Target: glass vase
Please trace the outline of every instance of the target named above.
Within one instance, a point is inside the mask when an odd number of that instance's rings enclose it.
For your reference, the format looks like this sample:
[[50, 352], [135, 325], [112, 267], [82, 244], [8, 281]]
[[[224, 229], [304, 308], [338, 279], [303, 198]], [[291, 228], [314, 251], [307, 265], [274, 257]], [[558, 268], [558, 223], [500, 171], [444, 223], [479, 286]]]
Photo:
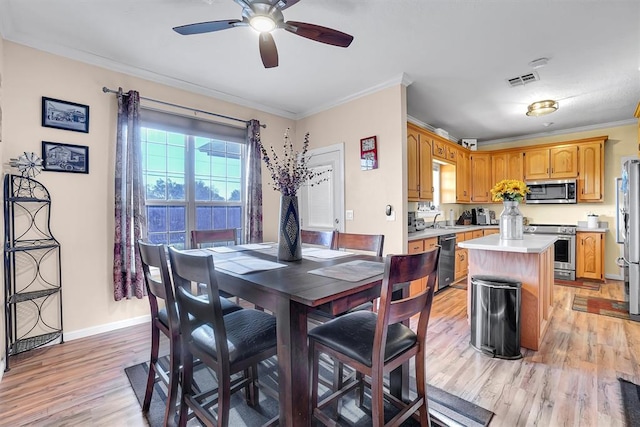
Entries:
[[500, 216], [500, 238], [504, 240], [523, 240], [523, 216], [519, 210], [519, 202], [515, 201], [504, 201], [503, 204], [504, 209]]
[[280, 202], [279, 237], [278, 240], [278, 259], [284, 261], [296, 261], [302, 259], [302, 249], [298, 203], [297, 196], [286, 196], [282, 195]]

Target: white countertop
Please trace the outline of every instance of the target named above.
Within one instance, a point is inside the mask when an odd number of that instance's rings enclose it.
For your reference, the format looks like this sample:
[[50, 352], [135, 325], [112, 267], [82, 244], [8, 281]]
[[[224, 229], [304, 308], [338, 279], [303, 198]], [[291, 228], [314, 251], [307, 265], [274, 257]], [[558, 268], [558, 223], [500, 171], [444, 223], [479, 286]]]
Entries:
[[501, 240], [499, 234], [494, 234], [475, 239], [467, 240], [458, 243], [459, 247], [470, 249], [505, 252], [528, 253], [541, 253], [551, 246], [557, 240], [557, 236], [553, 235], [529, 235], [525, 234], [523, 240]]

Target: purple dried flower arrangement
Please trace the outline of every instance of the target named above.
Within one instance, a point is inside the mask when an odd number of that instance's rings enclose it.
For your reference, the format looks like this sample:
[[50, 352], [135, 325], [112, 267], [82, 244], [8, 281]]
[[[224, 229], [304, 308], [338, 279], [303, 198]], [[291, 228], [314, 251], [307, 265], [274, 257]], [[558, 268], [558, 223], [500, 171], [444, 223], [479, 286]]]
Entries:
[[324, 176], [332, 170], [315, 171], [308, 168], [308, 163], [311, 156], [308, 155], [309, 137], [309, 133], [305, 134], [302, 151], [297, 153], [294, 149], [293, 144], [289, 136], [289, 127], [284, 133], [284, 144], [283, 157], [281, 158], [277, 155], [273, 147], [269, 147], [269, 153], [258, 136], [258, 141], [264, 162], [271, 175], [273, 189], [282, 193], [283, 196], [296, 196], [299, 188], [306, 183], [312, 186], [328, 180], [330, 176]]

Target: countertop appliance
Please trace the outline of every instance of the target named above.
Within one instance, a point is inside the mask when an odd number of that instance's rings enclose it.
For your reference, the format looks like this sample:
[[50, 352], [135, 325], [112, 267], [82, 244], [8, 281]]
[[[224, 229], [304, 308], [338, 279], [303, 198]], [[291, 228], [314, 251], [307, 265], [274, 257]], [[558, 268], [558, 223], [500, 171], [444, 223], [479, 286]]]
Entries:
[[624, 261], [623, 265], [624, 269], [625, 291], [628, 296], [630, 316], [632, 320], [640, 321], [640, 160], [630, 160], [624, 163], [622, 174], [622, 213], [624, 228]]
[[489, 213], [486, 209], [482, 208], [475, 208], [477, 209], [472, 209], [472, 224], [477, 225], [489, 225], [490, 223], [490, 218]]
[[413, 233], [417, 231], [415, 226], [416, 218], [416, 212], [414, 211], [410, 211], [407, 213], [408, 223], [408, 233]]
[[438, 269], [438, 292], [449, 286], [453, 282], [455, 274], [455, 256], [456, 234], [449, 234], [438, 236], [438, 244], [441, 246]]
[[558, 279], [567, 280], [575, 280], [576, 264], [576, 234], [577, 226], [573, 225], [539, 224], [531, 224], [523, 227], [524, 234], [545, 234], [556, 235], [557, 239], [554, 245], [554, 277]]
[[577, 184], [575, 179], [572, 180], [555, 180], [533, 181], [527, 181], [526, 184], [529, 187], [530, 193], [526, 195], [526, 204], [568, 204], [577, 202], [576, 195]]

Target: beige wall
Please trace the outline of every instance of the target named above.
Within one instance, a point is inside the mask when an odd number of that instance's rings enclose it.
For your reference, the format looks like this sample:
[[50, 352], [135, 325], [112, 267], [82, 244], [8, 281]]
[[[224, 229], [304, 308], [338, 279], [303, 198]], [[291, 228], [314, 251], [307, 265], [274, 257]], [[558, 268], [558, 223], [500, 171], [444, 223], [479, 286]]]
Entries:
[[[102, 325], [116, 324], [147, 315], [149, 310], [146, 299], [114, 302], [112, 289], [113, 195], [114, 144], [117, 103], [114, 94], [103, 94], [102, 87], [132, 89], [138, 90], [142, 96], [245, 119], [257, 118], [268, 127], [262, 131], [263, 141], [271, 144], [280, 143], [285, 129], [295, 124], [290, 120], [222, 101], [169, 87], [71, 60], [5, 41], [0, 65], [4, 64], [2, 102], [4, 116], [2, 156], [8, 159], [26, 150], [40, 154], [42, 140], [90, 146], [90, 171], [89, 175], [45, 172], [35, 177], [49, 189], [52, 198], [51, 228], [55, 236], [61, 243], [63, 291], [63, 316], [65, 332], [78, 335], [94, 332]], [[41, 96], [50, 97], [90, 105], [90, 130], [88, 134], [41, 127]], [[273, 240], [277, 237], [277, 196], [265, 191], [265, 238]]]
[[[622, 126], [526, 140], [487, 146], [482, 146], [482, 150], [489, 150], [532, 145], [567, 141], [606, 135], [609, 139], [605, 142], [604, 195], [604, 203], [584, 203], [563, 206], [555, 205], [521, 205], [521, 212], [533, 223], [566, 224], [575, 224], [579, 221], [587, 221], [587, 213], [592, 212], [600, 216], [600, 221], [605, 221], [609, 223], [609, 230], [606, 234], [605, 247], [605, 274], [616, 276], [622, 274], [615, 262], [620, 253], [621, 246], [615, 242], [615, 227], [616, 195], [615, 178], [620, 177], [621, 165], [621, 157], [637, 155], [638, 127], [635, 123], [631, 125]], [[496, 211], [496, 215], [500, 215], [501, 207], [496, 204], [486, 206]], [[629, 117], [633, 118], [633, 111], [629, 111]]]
[[[310, 148], [316, 148], [345, 142], [345, 210], [354, 210], [354, 221], [345, 221], [345, 232], [380, 234], [385, 234], [385, 254], [406, 252], [406, 223], [402, 220], [406, 215], [406, 141], [406, 87], [399, 85], [357, 99], [345, 104], [300, 120], [296, 123], [296, 133], [299, 138], [307, 132], [310, 132]], [[360, 170], [360, 139], [377, 135], [379, 165], [377, 169], [366, 171]], [[389, 203], [396, 212], [396, 221], [386, 221], [385, 207]]]

